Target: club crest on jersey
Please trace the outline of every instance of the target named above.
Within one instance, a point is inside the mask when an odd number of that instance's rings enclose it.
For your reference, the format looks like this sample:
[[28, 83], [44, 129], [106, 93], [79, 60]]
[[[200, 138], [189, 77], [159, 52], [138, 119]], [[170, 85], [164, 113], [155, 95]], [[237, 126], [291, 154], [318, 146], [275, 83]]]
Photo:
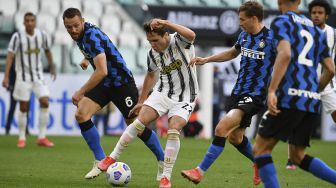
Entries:
[[266, 45], [264, 40], [262, 39], [259, 43], [259, 47], [262, 48], [266, 47], [264, 46]]
[[177, 69], [181, 67], [183, 63], [182, 62], [182, 61], [178, 59], [176, 60], [170, 64], [166, 66], [162, 66], [162, 68], [161, 73], [164, 74], [168, 74], [172, 71]]

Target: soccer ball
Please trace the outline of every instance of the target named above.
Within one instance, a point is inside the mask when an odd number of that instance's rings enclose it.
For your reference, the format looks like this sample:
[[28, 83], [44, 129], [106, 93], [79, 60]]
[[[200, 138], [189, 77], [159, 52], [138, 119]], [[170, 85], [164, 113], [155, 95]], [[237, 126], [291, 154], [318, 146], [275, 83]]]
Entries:
[[116, 162], [107, 168], [106, 175], [107, 181], [112, 185], [117, 186], [121, 186], [125, 185], [129, 183], [131, 179], [131, 170], [128, 165], [122, 162]]

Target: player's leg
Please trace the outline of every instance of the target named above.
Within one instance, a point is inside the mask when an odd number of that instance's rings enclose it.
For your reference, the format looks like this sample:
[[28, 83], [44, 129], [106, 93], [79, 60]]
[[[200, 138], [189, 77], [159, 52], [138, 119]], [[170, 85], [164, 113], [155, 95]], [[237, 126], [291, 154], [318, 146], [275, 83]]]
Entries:
[[15, 100], [19, 101], [20, 109], [18, 115], [19, 138], [18, 140], [17, 147], [21, 148], [25, 147], [26, 143], [26, 134], [27, 118], [27, 114], [28, 112], [30, 95], [32, 91], [32, 84], [28, 82], [24, 82], [19, 79], [17, 79], [15, 83], [13, 96]]
[[241, 153], [250, 160], [254, 163], [254, 159], [252, 151], [252, 144], [244, 134], [245, 134], [245, 128], [239, 128], [231, 132], [228, 138], [229, 142]]
[[152, 107], [145, 105], [141, 108], [139, 115], [136, 120], [127, 127], [121, 136], [114, 149], [109, 156], [105, 157], [98, 165], [99, 169], [106, 171], [108, 167], [112, 164], [117, 160], [118, 160], [123, 151], [127, 148], [130, 143], [136, 138], [138, 134], [143, 132], [146, 126], [147, 125], [159, 117], [159, 114]]
[[333, 184], [336, 184], [336, 171], [330, 167], [318, 158], [310, 156], [305, 153], [305, 149], [309, 144], [310, 136], [313, 129], [318, 122], [319, 118], [317, 114], [307, 113], [307, 114], [298, 127], [296, 127], [294, 134], [290, 137], [289, 141], [290, 145], [289, 144], [290, 150], [290, 157], [291, 161], [298, 165], [302, 169], [313, 174], [313, 175]]
[[101, 106], [89, 98], [87, 97], [83, 97], [79, 102], [75, 117], [79, 125], [81, 132], [82, 135], [90, 149], [93, 152], [95, 159], [93, 167], [85, 176], [86, 179], [89, 179], [94, 178], [100, 174], [101, 172], [98, 168], [97, 166], [99, 161], [105, 158], [105, 154], [101, 145], [100, 141], [100, 137], [97, 129], [94, 125], [91, 119], [94, 113], [101, 109]]
[[259, 174], [264, 184], [265, 188], [280, 188], [280, 185], [277, 178], [275, 166], [273, 162], [271, 153], [278, 140], [274, 138], [267, 138], [260, 136], [262, 135], [257, 134], [256, 141], [253, 147], [253, 151], [255, 158], [256, 163], [259, 171]]
[[331, 92], [324, 93], [324, 91], [321, 95], [321, 100], [323, 104], [324, 111], [328, 114], [331, 114], [331, 116], [334, 122], [336, 122], [336, 93], [335, 91], [331, 91]]
[[286, 169], [291, 170], [296, 170], [296, 166], [290, 159], [290, 149], [288, 144], [288, 158], [286, 166]]
[[201, 181], [204, 174], [208, 169], [215, 161], [223, 151], [225, 146], [226, 139], [230, 133], [239, 127], [241, 120], [244, 115], [243, 111], [239, 109], [232, 109], [223, 117], [217, 125], [215, 129], [215, 138], [214, 138], [212, 143], [208, 149], [202, 161], [198, 166], [199, 167], [189, 170], [183, 170], [181, 175], [197, 184]]
[[14, 99], [13, 94], [13, 89], [14, 88], [10, 89], [10, 107], [8, 112], [6, 124], [5, 128], [6, 130], [6, 134], [9, 134], [13, 118], [16, 107], [17, 101]]

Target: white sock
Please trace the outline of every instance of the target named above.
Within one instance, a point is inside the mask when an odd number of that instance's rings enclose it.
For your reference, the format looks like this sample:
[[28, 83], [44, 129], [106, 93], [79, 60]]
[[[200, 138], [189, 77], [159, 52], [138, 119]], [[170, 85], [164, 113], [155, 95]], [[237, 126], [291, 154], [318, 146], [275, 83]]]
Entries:
[[179, 131], [175, 129], [172, 129], [168, 130], [167, 142], [165, 150], [164, 162], [164, 166], [163, 173], [162, 177], [166, 177], [169, 179], [171, 178], [172, 170], [176, 160], [180, 147]]
[[139, 132], [144, 132], [142, 131], [146, 128], [145, 127], [137, 118], [135, 121], [126, 128], [119, 140], [114, 149], [110, 155], [113, 159], [117, 160], [120, 156], [121, 154], [136, 137]]
[[19, 133], [19, 140], [26, 140], [26, 134], [27, 118], [27, 112], [23, 112], [19, 111], [18, 115], [18, 119]]
[[49, 112], [48, 108], [40, 108], [39, 117], [39, 130], [38, 139], [41, 139], [46, 137], [46, 131], [49, 119]]

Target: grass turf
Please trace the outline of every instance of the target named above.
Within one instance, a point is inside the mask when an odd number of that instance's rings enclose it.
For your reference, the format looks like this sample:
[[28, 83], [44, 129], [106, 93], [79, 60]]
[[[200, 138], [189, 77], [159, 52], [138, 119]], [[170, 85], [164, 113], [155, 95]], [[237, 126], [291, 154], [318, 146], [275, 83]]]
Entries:
[[[84, 141], [81, 137], [50, 137], [51, 140], [55, 142], [55, 148], [43, 148], [35, 145], [36, 137], [30, 136], [27, 139], [27, 146], [23, 149], [16, 148], [17, 136], [0, 136], [0, 187], [35, 187], [111, 187], [106, 181], [104, 173], [92, 180], [85, 180], [84, 175], [92, 168], [93, 156]], [[225, 150], [212, 167], [207, 172], [204, 180], [197, 186], [183, 178], [180, 174], [181, 169], [188, 169], [194, 167], [199, 164], [209, 145], [212, 140], [181, 139], [181, 149], [175, 166], [173, 171], [172, 182], [172, 186], [178, 188], [194, 187], [229, 188], [244, 188], [253, 187], [252, 180], [252, 164], [233, 147], [227, 142]], [[155, 181], [157, 169], [157, 164], [155, 158], [138, 138], [123, 154], [119, 161], [127, 163], [130, 167], [132, 171], [132, 180], [126, 187], [145, 188], [158, 187], [158, 182]], [[274, 151], [273, 156], [277, 170], [278, 177], [282, 187], [297, 188], [316, 188], [335, 187], [330, 184], [323, 181], [299, 169], [295, 171], [289, 171], [285, 169], [285, 164], [287, 160], [287, 145], [280, 142]], [[314, 140], [311, 143], [312, 147], [307, 149], [308, 153], [323, 160], [334, 169], [336, 166], [336, 158], [335, 142], [325, 142]], [[109, 154], [117, 141], [118, 137], [102, 137], [102, 143], [106, 153]], [[164, 138], [161, 143], [165, 144]], [[259, 185], [260, 188], [264, 186]]]

